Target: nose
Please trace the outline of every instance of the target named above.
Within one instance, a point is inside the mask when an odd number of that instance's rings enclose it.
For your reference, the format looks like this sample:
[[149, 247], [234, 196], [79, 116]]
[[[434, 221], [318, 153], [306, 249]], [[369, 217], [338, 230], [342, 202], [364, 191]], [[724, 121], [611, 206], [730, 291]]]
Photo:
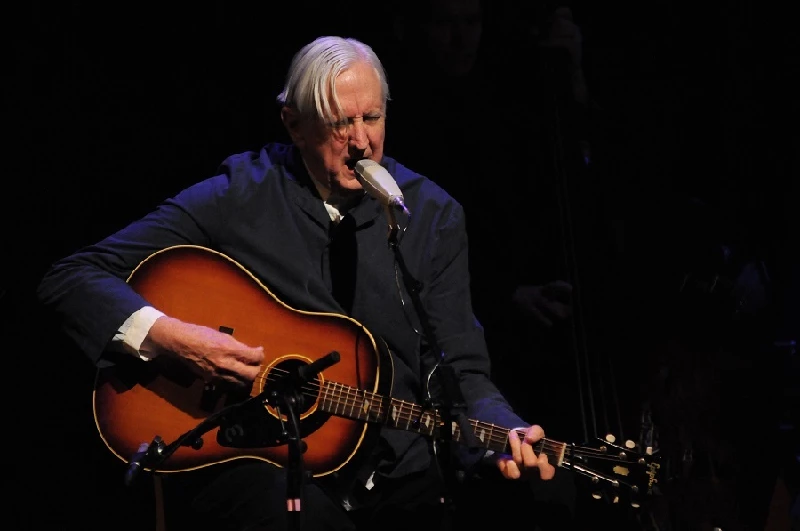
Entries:
[[349, 137], [349, 143], [352, 148], [363, 151], [368, 147], [368, 138], [365, 124], [362, 118], [358, 118], [353, 120], [350, 126]]

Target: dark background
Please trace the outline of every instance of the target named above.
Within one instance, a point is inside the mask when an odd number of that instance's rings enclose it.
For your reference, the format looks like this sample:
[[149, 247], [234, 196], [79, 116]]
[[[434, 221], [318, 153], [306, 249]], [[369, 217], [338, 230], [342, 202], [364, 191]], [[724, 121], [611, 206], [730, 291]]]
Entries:
[[[379, 43], [385, 36], [381, 17], [363, 1], [326, 3], [298, 0], [287, 5], [220, 3], [174, 7], [161, 3], [107, 4], [30, 2], [7, 10], [4, 91], [7, 156], [2, 198], [4, 235], [0, 299], [5, 335], [6, 410], [12, 412], [3, 432], [10, 528], [119, 529], [121, 521], [150, 521], [149, 508], [132, 510], [129, 495], [147, 498], [147, 491], [130, 493], [121, 486], [122, 469], [96, 438], [91, 411], [93, 368], [45, 323], [33, 298], [33, 288], [51, 261], [102, 237], [153, 208], [162, 199], [211, 174], [228, 154], [258, 148], [267, 141], [285, 139], [274, 102], [293, 52], [319, 34], [351, 35]], [[619, 353], [614, 369], [627, 405], [662, 400], [641, 392], [654, 374], [640, 372], [672, 364], [673, 373], [700, 380], [734, 372], [735, 388], [711, 399], [737, 403], [720, 414], [733, 438], [753, 444], [746, 458], [763, 464], [767, 479], [738, 481], [759, 490], [735, 499], [752, 499], [761, 512], [777, 480], [796, 497], [796, 472], [779, 436], [792, 440], [797, 390], [791, 367], [797, 356], [776, 344], [798, 337], [797, 223], [798, 189], [798, 30], [782, 8], [742, 0], [722, 6], [664, 0], [642, 3], [571, 2], [584, 36], [585, 68], [593, 97], [604, 110], [603, 179], [614, 199], [617, 234], [622, 246], [618, 277], [625, 280], [607, 306], [620, 320], [596, 345]], [[766, 267], [771, 281], [769, 309], [754, 325], [729, 322], [725, 307], [719, 315], [692, 315], [674, 284], [694, 265], [696, 235], [708, 236], [699, 246], [726, 243]], [[712, 320], [723, 335], [711, 335], [712, 359], [698, 369], [697, 356], [669, 347], [677, 329], [704, 329]], [[745, 355], [729, 343], [756, 345]], [[760, 428], [776, 431], [763, 438]]]

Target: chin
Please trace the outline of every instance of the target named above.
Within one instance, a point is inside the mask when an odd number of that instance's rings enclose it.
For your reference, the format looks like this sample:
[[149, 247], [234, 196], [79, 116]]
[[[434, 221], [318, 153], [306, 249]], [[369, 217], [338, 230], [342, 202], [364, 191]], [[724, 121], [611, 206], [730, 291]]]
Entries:
[[360, 182], [354, 178], [352, 179], [348, 179], [340, 182], [340, 188], [348, 190], [362, 190], [363, 188]]
[[362, 188], [362, 187], [356, 176], [355, 171], [347, 168], [343, 168], [345, 169], [337, 175], [335, 179], [338, 184], [343, 188], [348, 189], [352, 189], [357, 190]]
[[362, 190], [363, 188], [360, 182], [356, 179], [355, 175], [349, 176], [339, 174], [332, 179], [332, 184], [337, 188], [341, 190], [349, 190], [353, 191]]

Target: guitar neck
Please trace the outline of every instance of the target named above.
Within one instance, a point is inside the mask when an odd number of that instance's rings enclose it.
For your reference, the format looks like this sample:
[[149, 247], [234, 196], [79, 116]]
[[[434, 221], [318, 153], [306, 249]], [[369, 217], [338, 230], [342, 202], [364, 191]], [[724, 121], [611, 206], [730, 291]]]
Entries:
[[[415, 432], [430, 437], [437, 436], [444, 423], [439, 411], [424, 408], [417, 404], [358, 389], [335, 382], [326, 381], [323, 386], [321, 395], [321, 407], [324, 412], [337, 416], [367, 422], [383, 424], [396, 429]], [[491, 423], [470, 419], [469, 421], [474, 436], [484, 449], [496, 452], [510, 454], [509, 429]], [[562, 464], [566, 447], [566, 443], [544, 438], [537, 442], [535, 452], [545, 453], [556, 467]], [[468, 442], [457, 422], [452, 422], [451, 429], [452, 440], [464, 444]], [[521, 440], [524, 434], [524, 429], [516, 429]]]

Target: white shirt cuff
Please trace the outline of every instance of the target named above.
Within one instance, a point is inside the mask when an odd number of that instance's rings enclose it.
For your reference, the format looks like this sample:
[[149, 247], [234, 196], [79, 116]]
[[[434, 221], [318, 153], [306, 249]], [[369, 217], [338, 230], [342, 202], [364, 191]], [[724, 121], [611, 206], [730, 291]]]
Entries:
[[120, 327], [115, 335], [112, 339], [112, 344], [123, 349], [125, 351], [137, 356], [146, 361], [155, 357], [157, 353], [147, 350], [142, 345], [150, 329], [157, 319], [165, 315], [164, 313], [150, 306], [145, 306], [133, 313]]

